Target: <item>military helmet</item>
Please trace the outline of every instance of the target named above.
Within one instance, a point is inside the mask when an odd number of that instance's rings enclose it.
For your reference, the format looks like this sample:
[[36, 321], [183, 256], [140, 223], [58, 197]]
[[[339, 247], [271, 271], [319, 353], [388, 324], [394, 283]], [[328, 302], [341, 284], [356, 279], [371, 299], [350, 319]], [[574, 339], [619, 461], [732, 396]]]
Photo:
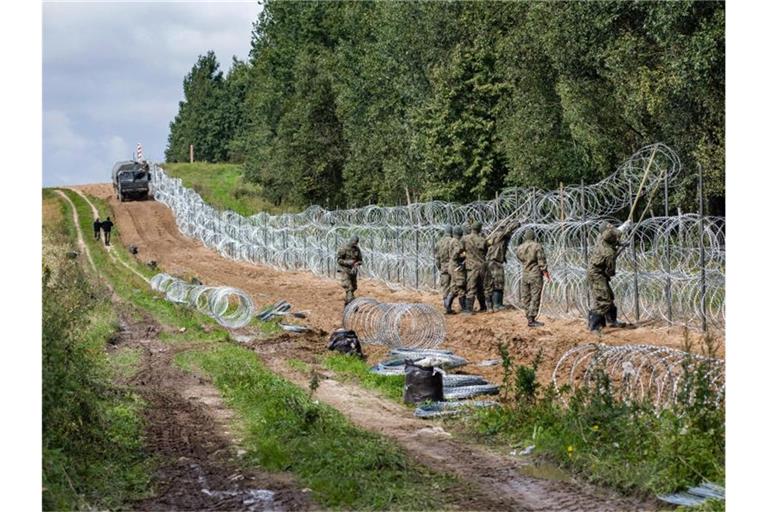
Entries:
[[470, 225], [466, 224], [462, 226], [462, 228], [463, 234], [466, 235], [470, 233], [471, 231]]
[[617, 229], [609, 225], [609, 227], [602, 232], [602, 236], [603, 240], [608, 243], [614, 245], [618, 243], [620, 238], [621, 234]]
[[471, 227], [473, 229], [471, 230], [478, 233], [480, 232], [482, 228], [482, 224], [478, 221], [474, 221]]
[[350, 243], [354, 245], [358, 243], [359, 241], [359, 237], [356, 235], [352, 235], [350, 239]]
[[452, 232], [454, 236], [460, 236], [463, 234], [463, 230], [461, 226], [457, 225], [453, 227]]
[[529, 228], [528, 227], [524, 233], [523, 237], [524, 241], [531, 241], [535, 239], [535, 235], [533, 230]]

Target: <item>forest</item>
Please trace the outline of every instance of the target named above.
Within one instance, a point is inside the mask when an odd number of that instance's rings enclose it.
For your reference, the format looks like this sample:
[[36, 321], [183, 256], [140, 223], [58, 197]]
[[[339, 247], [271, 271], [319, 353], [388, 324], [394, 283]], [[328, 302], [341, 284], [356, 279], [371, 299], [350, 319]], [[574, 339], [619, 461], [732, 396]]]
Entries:
[[465, 202], [491, 198], [510, 185], [556, 189], [560, 184], [593, 183], [612, 172], [640, 146], [663, 141], [681, 155], [685, 173], [672, 189], [672, 202], [691, 212], [697, 204], [696, 180], [699, 165], [703, 169], [707, 214], [725, 215], [725, 4], [721, 2], [457, 2], [296, 2], [268, 0], [252, 29], [250, 54], [245, 62], [234, 58], [226, 71], [213, 51], [200, 56], [183, 80], [184, 97], [170, 126], [166, 162], [188, 162], [191, 143], [196, 161], [242, 164], [244, 179], [261, 186], [266, 199], [275, 204], [301, 208], [314, 203], [332, 209], [376, 204], [391, 205], [430, 200]]

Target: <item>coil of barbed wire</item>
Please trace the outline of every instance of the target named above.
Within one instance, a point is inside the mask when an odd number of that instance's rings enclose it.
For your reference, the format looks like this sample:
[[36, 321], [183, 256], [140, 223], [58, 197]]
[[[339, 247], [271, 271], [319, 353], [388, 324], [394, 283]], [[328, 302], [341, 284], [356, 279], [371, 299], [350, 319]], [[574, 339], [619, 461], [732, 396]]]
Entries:
[[243, 327], [249, 323], [253, 314], [255, 306], [249, 294], [239, 289], [226, 286], [215, 286], [195, 285], [165, 273], [159, 273], [151, 278], [150, 285], [152, 289], [164, 293], [167, 300], [194, 308], [200, 312], [215, 319], [220, 325], [231, 328]]
[[703, 379], [710, 387], [715, 405], [720, 405], [724, 397], [725, 387], [724, 361], [687, 352], [654, 345], [620, 345], [589, 344], [577, 346], [564, 353], [553, 370], [552, 379], [557, 390], [566, 384], [570, 393], [561, 393], [563, 401], [567, 402], [568, 397], [580, 387], [595, 385], [602, 374], [607, 377], [614, 395], [618, 399], [636, 401], [650, 401], [657, 410], [669, 407], [684, 396], [691, 401], [691, 396], [680, 395], [690, 389], [691, 381], [686, 381], [686, 376], [693, 377], [697, 371], [701, 372]]
[[440, 345], [445, 339], [446, 329], [443, 315], [430, 305], [409, 303], [380, 303], [374, 299], [361, 297], [353, 300], [345, 307], [343, 315], [343, 327], [348, 330], [354, 330], [361, 342], [371, 344], [382, 344], [392, 348], [398, 347], [428, 349]]
[[[439, 274], [435, 265], [434, 248], [446, 225], [462, 225], [474, 219], [483, 222], [486, 234], [494, 224], [513, 215], [524, 223], [513, 235], [506, 263], [506, 302], [519, 306], [520, 267], [513, 252], [526, 228], [533, 228], [547, 253], [552, 281], [543, 287], [542, 314], [557, 317], [584, 317], [589, 307], [585, 277], [589, 252], [596, 243], [602, 221], [622, 222], [610, 216], [630, 206], [639, 197], [652, 196], [666, 180], [669, 185], [681, 171], [680, 159], [675, 152], [661, 143], [642, 148], [603, 181], [583, 186], [568, 186], [552, 191], [529, 188], [507, 188], [495, 199], [462, 205], [439, 201], [392, 207], [370, 206], [345, 210], [329, 211], [314, 205], [299, 214], [270, 215], [263, 212], [249, 217], [212, 208], [195, 192], [154, 165], [153, 188], [155, 199], [170, 207], [181, 232], [232, 259], [273, 266], [278, 269], [305, 270], [332, 278], [336, 276], [336, 251], [353, 234], [358, 235], [364, 259], [359, 276], [379, 280], [394, 288], [437, 289]], [[687, 215], [643, 218], [632, 230], [634, 245], [621, 255], [612, 284], [621, 315], [629, 321], [660, 321], [695, 326], [705, 317], [711, 327], [724, 327], [725, 222], [722, 218]], [[703, 242], [706, 295], [701, 301], [701, 265], [700, 228]], [[639, 293], [635, 309], [635, 279]]]

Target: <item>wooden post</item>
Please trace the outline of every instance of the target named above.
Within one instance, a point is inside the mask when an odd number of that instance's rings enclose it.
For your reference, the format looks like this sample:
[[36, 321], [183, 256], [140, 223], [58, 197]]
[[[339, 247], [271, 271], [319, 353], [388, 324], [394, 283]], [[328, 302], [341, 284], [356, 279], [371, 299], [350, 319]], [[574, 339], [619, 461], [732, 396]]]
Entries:
[[190, 144], [189, 149], [189, 157], [190, 163], [194, 163], [194, 145], [192, 144]]

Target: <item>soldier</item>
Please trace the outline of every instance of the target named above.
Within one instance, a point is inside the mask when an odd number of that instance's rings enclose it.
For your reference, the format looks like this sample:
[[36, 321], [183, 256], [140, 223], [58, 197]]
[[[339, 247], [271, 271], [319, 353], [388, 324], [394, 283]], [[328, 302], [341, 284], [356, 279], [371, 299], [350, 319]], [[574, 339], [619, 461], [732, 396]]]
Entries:
[[517, 247], [516, 255], [522, 266], [522, 298], [525, 309], [529, 327], [538, 327], [544, 324], [535, 320], [538, 314], [543, 286], [543, 277], [550, 279], [547, 267], [547, 263], [543, 248], [535, 239], [535, 235], [533, 229], [526, 229], [523, 238], [524, 242]]
[[503, 299], [505, 284], [504, 266], [509, 243], [512, 233], [520, 227], [520, 222], [515, 220], [496, 229], [487, 240], [488, 248], [486, 259], [486, 272], [484, 282], [485, 299], [492, 312], [500, 311], [504, 308], [503, 303]]
[[357, 235], [353, 235], [348, 243], [339, 248], [337, 252], [337, 262], [338, 266], [337, 271], [340, 275], [341, 285], [346, 292], [345, 301], [345, 306], [351, 302], [354, 298], [354, 293], [357, 288], [357, 272], [358, 268], [362, 263], [362, 255], [358, 246], [359, 238]]
[[100, 223], [101, 228], [104, 233], [104, 238], [105, 246], [109, 246], [111, 237], [111, 230], [113, 226], [113, 223], [108, 216], [106, 220]]
[[96, 240], [100, 240], [101, 222], [99, 218], [97, 217], [93, 223], [94, 237]]
[[471, 227], [472, 233], [464, 238], [463, 243], [465, 255], [465, 265], [467, 278], [466, 307], [463, 313], [473, 313], [475, 296], [477, 295], [480, 306], [479, 311], [486, 311], [483, 282], [486, 255], [487, 251], [487, 242], [480, 234], [483, 225], [476, 220]]
[[457, 298], [462, 311], [466, 309], [465, 303], [466, 301], [466, 272], [464, 264], [465, 257], [462, 239], [463, 229], [459, 226], [453, 227], [453, 237], [450, 241], [448, 246], [449, 260], [449, 270], [451, 278], [450, 284], [451, 288], [450, 294], [448, 298], [448, 308], [451, 308], [453, 300]]
[[452, 298], [449, 299], [451, 287], [450, 262], [450, 244], [452, 240], [452, 227], [448, 224], [445, 228], [445, 235], [435, 244], [434, 253], [436, 265], [440, 272], [440, 286], [445, 310], [445, 314], [453, 314], [452, 305]]
[[617, 321], [617, 308], [614, 301], [615, 296], [610, 284], [610, 279], [616, 274], [616, 260], [622, 232], [608, 223], [604, 223], [596, 245], [590, 257], [587, 274], [587, 278], [592, 296], [592, 303], [588, 318], [588, 330], [593, 331], [599, 331], [607, 324], [613, 327], [625, 327], [623, 323]]

